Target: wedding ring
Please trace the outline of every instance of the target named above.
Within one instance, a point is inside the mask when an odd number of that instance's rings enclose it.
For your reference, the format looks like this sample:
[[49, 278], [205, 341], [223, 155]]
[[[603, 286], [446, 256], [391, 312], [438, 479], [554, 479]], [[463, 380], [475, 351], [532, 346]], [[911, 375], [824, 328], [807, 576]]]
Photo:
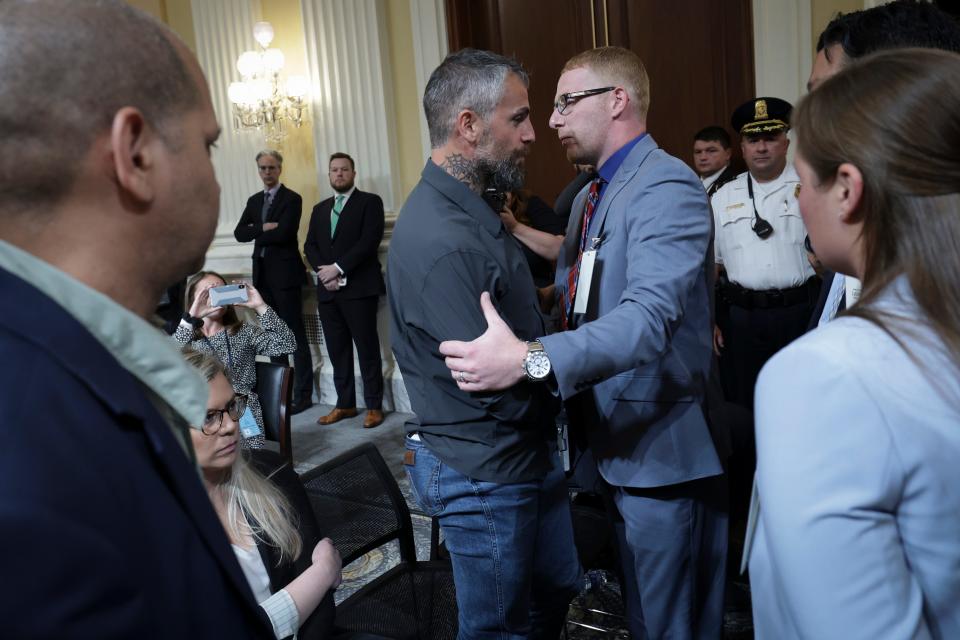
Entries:
[[462, 384], [466, 383], [466, 382], [463, 371], [460, 371], [457, 378], [460, 383]]

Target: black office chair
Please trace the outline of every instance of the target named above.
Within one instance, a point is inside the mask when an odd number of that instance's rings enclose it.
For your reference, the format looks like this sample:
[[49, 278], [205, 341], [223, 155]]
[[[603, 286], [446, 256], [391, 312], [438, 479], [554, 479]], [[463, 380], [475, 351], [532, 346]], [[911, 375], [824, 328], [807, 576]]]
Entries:
[[290, 407], [292, 403], [293, 385], [293, 369], [287, 365], [276, 363], [258, 361], [256, 365], [257, 381], [254, 389], [259, 399], [263, 416], [265, 439], [279, 443], [279, 453], [292, 464], [291, 418]]
[[405, 500], [392, 474], [375, 446], [366, 442], [300, 476], [316, 517], [341, 554], [344, 565], [393, 540], [398, 540], [400, 552], [399, 564], [363, 587], [337, 606], [336, 623], [339, 629], [369, 633], [398, 640], [454, 640], [457, 635], [457, 612], [452, 567], [448, 561], [417, 561], [410, 514]]

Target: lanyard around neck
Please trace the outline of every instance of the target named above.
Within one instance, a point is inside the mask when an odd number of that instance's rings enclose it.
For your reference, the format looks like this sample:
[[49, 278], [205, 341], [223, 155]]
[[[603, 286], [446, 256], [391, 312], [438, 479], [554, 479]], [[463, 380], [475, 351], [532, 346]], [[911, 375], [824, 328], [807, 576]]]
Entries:
[[[233, 365], [232, 352], [230, 343], [228, 330], [225, 327], [224, 332], [228, 361], [227, 365], [230, 372], [233, 373]], [[212, 353], [221, 361], [219, 354], [212, 343], [206, 335], [203, 335], [202, 338], [210, 348]]]

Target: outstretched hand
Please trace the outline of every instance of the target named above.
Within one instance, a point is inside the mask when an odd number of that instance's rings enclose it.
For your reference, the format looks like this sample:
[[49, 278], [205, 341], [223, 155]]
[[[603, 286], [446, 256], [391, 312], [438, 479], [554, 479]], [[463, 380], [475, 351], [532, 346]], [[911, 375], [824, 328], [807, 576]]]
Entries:
[[461, 390], [470, 392], [495, 391], [511, 387], [524, 377], [523, 364], [527, 349], [525, 342], [517, 338], [509, 327], [502, 319], [491, 301], [489, 292], [482, 292], [480, 299], [480, 303], [488, 328], [482, 335], [470, 342], [456, 341], [445, 341], [440, 344], [440, 353], [445, 356], [445, 362], [458, 386]]

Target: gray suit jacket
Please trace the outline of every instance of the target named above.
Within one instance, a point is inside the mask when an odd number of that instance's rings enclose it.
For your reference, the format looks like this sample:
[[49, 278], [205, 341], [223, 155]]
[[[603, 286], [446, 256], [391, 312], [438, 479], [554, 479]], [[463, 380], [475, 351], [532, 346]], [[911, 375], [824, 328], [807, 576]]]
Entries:
[[753, 539], [750, 566], [756, 638], [875, 639], [960, 638], [960, 375], [937, 337], [919, 322], [920, 314], [904, 278], [889, 287], [877, 305], [905, 319], [892, 329], [915, 357], [911, 357], [886, 331], [863, 319], [843, 316], [795, 341], [771, 359], [760, 374], [756, 391], [757, 483], [760, 499], [759, 523]]
[[[601, 237], [586, 314], [576, 319], [577, 329], [547, 336], [541, 340], [551, 361], [562, 397], [572, 403], [571, 414], [582, 419], [602, 476], [614, 486], [657, 487], [720, 474], [722, 470], [704, 414], [705, 385], [710, 366], [712, 333], [709, 290], [711, 262], [708, 250], [712, 235], [712, 214], [699, 178], [682, 162], [662, 151], [649, 135], [636, 144], [606, 188], [588, 231], [588, 238]], [[576, 199], [564, 243], [558, 260], [556, 281], [559, 293], [566, 289], [567, 275], [577, 258], [586, 189]]]

